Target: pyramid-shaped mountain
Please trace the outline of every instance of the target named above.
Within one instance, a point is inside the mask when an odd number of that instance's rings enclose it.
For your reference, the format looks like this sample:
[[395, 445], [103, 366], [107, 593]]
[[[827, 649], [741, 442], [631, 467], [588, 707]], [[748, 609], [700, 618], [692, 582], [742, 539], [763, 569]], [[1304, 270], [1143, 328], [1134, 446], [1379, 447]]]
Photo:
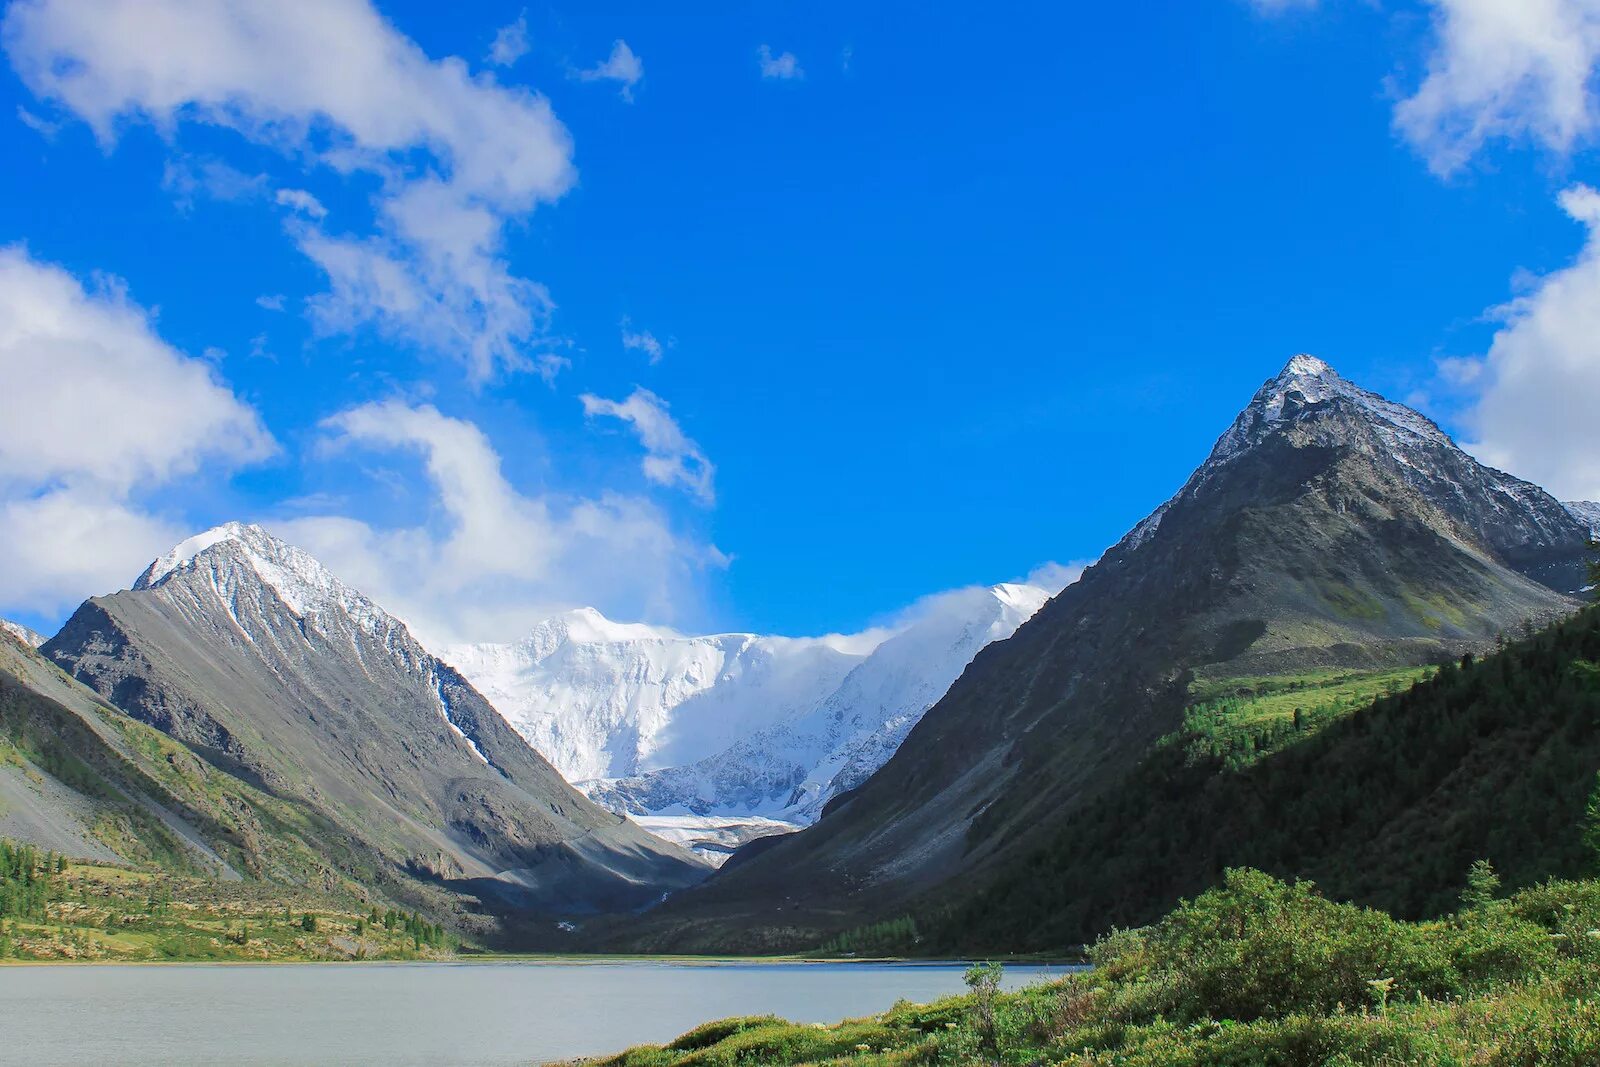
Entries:
[[[341, 875], [391, 886], [411, 883], [472, 893], [496, 906], [564, 913], [632, 907], [699, 880], [707, 870], [698, 860], [586, 800], [525, 742], [458, 673], [425, 650], [402, 623], [332, 575], [315, 559], [254, 526], [230, 524], [191, 538], [151, 565], [130, 590], [86, 601], [40, 652], [126, 714], [164, 731], [210, 764], [290, 806], [295, 831]], [[272, 868], [269, 848], [251, 850], [248, 831], [241, 833], [245, 862], [263, 877], [290, 877]]]
[[1426, 664], [1486, 646], [1505, 630], [1558, 617], [1573, 610], [1588, 531], [1566, 507], [1538, 487], [1478, 463], [1423, 415], [1355, 386], [1314, 356], [1297, 356], [1259, 390], [1182, 489], [1007, 640], [985, 649], [876, 776], [835, 801], [815, 827], [737, 856], [717, 877], [662, 910], [647, 935], [658, 945], [793, 944], [866, 918], [892, 915], [911, 901], [958, 897], [1131, 771], [1158, 738], [1178, 726], [1195, 680]]

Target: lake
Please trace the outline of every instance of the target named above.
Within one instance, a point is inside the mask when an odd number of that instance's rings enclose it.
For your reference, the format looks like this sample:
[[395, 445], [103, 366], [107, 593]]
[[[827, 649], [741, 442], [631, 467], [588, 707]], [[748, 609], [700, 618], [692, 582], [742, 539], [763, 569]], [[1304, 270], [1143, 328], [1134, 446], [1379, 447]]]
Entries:
[[[275, 965], [112, 965], [0, 967], [0, 1060], [34, 1066], [97, 1063], [149, 1065], [228, 1064], [292, 1065], [525, 1064], [612, 1052], [638, 1043], [667, 1041], [705, 1021], [735, 1015], [774, 1014], [800, 1022], [827, 1022], [884, 1011], [900, 998], [924, 1003], [962, 990], [962, 966], [950, 964], [804, 964], [620, 962], [503, 962]], [[1066, 973], [1066, 968], [1007, 967], [1006, 987], [1014, 988]]]

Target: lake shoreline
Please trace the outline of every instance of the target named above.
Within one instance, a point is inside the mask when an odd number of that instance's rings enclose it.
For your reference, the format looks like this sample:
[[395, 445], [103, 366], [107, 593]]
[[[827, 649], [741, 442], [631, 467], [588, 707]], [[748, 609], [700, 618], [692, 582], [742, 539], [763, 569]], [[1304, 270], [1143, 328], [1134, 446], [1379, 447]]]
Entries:
[[[282, 966], [148, 966], [142, 964], [0, 972], [0, 1016], [27, 1021], [9, 1032], [5, 1058], [41, 1064], [116, 1063], [147, 1067], [206, 1067], [223, 1062], [255, 1067], [309, 1067], [334, 1062], [360, 1067], [517, 1067], [615, 1055], [630, 1047], [667, 1042], [698, 1026], [729, 1017], [780, 1016], [807, 1028], [831, 1025], [839, 1019], [891, 1010], [898, 1003], [929, 1003], [964, 992], [965, 965], [728, 960], [719, 964], [625, 960], [544, 963], [479, 959], [405, 968], [381, 960], [357, 967]], [[1008, 968], [1009, 986], [1065, 978], [1062, 970]]]
[[[632, 964], [655, 964], [677, 966], [841, 966], [962, 967], [986, 960], [962, 958], [882, 957], [846, 958], [783, 956], [686, 956], [672, 955], [516, 954], [469, 953], [447, 958], [409, 959], [344, 959], [279, 957], [270, 959], [168, 959], [132, 960], [104, 959], [0, 959], [0, 968], [121, 967], [179, 967], [383, 966], [388, 967], [520, 964], [538, 966], [598, 966]], [[1086, 965], [1082, 959], [1051, 959], [1002, 957], [995, 960], [1007, 965], [1041, 968], [1083, 969]]]

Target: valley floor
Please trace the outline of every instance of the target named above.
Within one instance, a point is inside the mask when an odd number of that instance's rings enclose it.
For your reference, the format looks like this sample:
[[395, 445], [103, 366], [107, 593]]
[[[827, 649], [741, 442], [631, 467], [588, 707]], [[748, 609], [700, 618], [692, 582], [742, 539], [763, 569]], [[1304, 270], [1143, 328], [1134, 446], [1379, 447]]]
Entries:
[[50, 854], [6, 845], [0, 851], [0, 892], [0, 963], [36, 962], [283, 961], [440, 959], [454, 954], [454, 942], [444, 930], [414, 915], [363, 906], [356, 902], [267, 884], [200, 879], [118, 865], [67, 861]]

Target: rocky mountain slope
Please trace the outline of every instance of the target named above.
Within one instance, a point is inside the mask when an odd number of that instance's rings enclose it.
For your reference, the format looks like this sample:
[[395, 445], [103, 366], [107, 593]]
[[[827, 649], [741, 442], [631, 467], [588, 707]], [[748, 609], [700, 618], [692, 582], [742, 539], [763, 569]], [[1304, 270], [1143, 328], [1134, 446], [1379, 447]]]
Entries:
[[737, 859], [704, 886], [658, 912], [638, 944], [801, 944], [867, 916], [884, 917], [917, 900], [949, 903], [970, 894], [1137, 766], [1157, 738], [1177, 728], [1195, 680], [1339, 668], [1356, 670], [1437, 662], [1482, 647], [1505, 629], [1566, 614], [1582, 578], [1586, 531], [1566, 508], [1539, 488], [1477, 463], [1426, 418], [1345, 381], [1321, 360], [1299, 355], [1259, 390], [1184, 487], [1008, 639], [983, 649], [945, 697], [925, 715], [886, 766], [809, 829]]
[[495, 908], [565, 913], [633, 907], [699, 880], [706, 868], [692, 856], [591, 803], [563, 780], [457, 672], [422, 649], [403, 624], [329, 573], [315, 559], [253, 526], [229, 524], [190, 539], [151, 564], [130, 590], [88, 600], [40, 651], [114, 707], [164, 733], [237, 781], [289, 805], [317, 850], [335, 870], [367, 872], [474, 895]]
[[8, 630], [0, 633], [0, 836], [75, 857], [96, 860], [152, 863], [183, 871], [230, 879], [239, 877], [237, 865], [221, 855], [211, 844], [227, 836], [217, 831], [216, 812], [187, 787], [198, 780], [184, 775], [195, 761], [169, 740], [165, 751], [159, 734], [127, 718], [61, 672]]
[[1566, 502], [1565, 507], [1577, 520], [1591, 531], [1592, 536], [1600, 537], [1600, 503], [1587, 501]]
[[658, 628], [612, 623], [588, 608], [552, 619], [515, 646], [471, 645], [444, 653], [538, 749], [593, 799], [667, 837], [690, 844], [715, 861], [747, 841], [812, 823], [831, 798], [860, 784], [892, 754], [921, 715], [937, 700], [984, 645], [1008, 636], [1046, 601], [1051, 593], [1030, 584], [961, 589], [930, 598], [893, 632], [847, 638], [795, 639], [736, 634], [691, 638]]

